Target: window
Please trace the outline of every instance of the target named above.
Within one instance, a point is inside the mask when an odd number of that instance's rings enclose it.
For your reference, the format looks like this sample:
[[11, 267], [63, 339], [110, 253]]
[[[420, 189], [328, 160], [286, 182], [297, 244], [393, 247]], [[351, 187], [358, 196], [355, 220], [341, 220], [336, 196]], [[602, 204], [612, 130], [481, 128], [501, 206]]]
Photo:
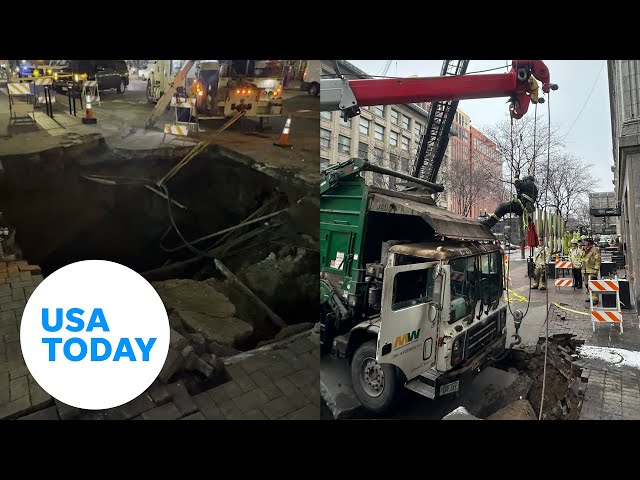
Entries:
[[475, 257], [468, 257], [455, 259], [450, 262], [450, 269], [451, 303], [451, 307], [449, 323], [453, 323], [471, 314], [477, 302], [475, 285], [476, 285]]
[[382, 141], [384, 141], [384, 132], [385, 128], [379, 124], [375, 124], [374, 129], [374, 136], [375, 140]]
[[409, 138], [402, 136], [401, 139], [402, 144], [401, 146], [402, 150], [409, 152]]
[[401, 163], [401, 172], [407, 174], [409, 174], [409, 159], [406, 157], [402, 157], [400, 161]]
[[347, 119], [346, 123], [341, 117], [338, 122], [340, 126], [347, 128], [351, 128], [351, 118]]
[[374, 156], [377, 162], [377, 163], [381, 164], [383, 160], [383, 150], [379, 148], [375, 147], [374, 148]]
[[494, 252], [480, 256], [482, 268], [481, 277], [481, 286], [483, 305], [490, 305], [498, 300], [502, 294], [503, 285], [502, 268], [502, 256], [500, 252]]
[[397, 273], [394, 278], [393, 292], [392, 311], [395, 311], [427, 303], [433, 301], [433, 295], [435, 282], [432, 269], [425, 269], [421, 270], [413, 270]]
[[402, 115], [402, 128], [409, 130], [410, 128], [410, 120], [408, 116]]
[[384, 178], [382, 174], [375, 172], [373, 172], [373, 184], [374, 186], [383, 188], [384, 186]]
[[384, 106], [375, 106], [374, 109], [374, 113], [379, 116], [384, 117]]
[[[398, 169], [398, 164], [397, 155], [391, 154], [389, 156], [389, 168], [397, 173]], [[395, 186], [397, 178], [392, 176], [389, 176], [389, 189], [391, 190], [395, 190]]]
[[321, 172], [330, 166], [330, 162], [328, 158], [321, 157], [320, 160], [321, 160], [320, 164], [320, 168]]
[[390, 145], [396, 147], [398, 146], [398, 133], [391, 131], [390, 134]]
[[360, 125], [359, 130], [361, 135], [369, 136], [369, 133], [370, 121], [362, 117], [360, 117]]
[[338, 150], [340, 153], [344, 153], [348, 154], [350, 153], [351, 139], [345, 136], [341, 135], [339, 135], [338, 140]]
[[328, 119], [326, 120], [331, 120], [332, 118], [332, 112], [326, 111], [321, 111], [320, 114], [321, 118]]
[[321, 148], [329, 149], [331, 144], [331, 133], [329, 130], [320, 128], [320, 144]]
[[359, 142], [358, 149], [358, 157], [362, 159], [368, 159], [368, 144], [363, 142]]
[[399, 114], [396, 110], [392, 109], [391, 110], [391, 116], [390, 116], [392, 125], [393, 124], [398, 125], [399, 119]]
[[421, 124], [415, 121], [414, 122], [414, 134], [417, 140], [420, 138], [422, 126]]

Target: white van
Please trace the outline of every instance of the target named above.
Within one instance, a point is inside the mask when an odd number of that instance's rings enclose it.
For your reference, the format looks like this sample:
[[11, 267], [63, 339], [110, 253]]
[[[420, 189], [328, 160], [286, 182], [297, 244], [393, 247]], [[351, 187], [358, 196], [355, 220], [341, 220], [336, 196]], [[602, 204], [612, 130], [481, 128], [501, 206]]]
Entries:
[[308, 91], [309, 95], [314, 96], [319, 96], [320, 92], [320, 81], [321, 69], [319, 60], [308, 60], [307, 67], [303, 75], [303, 79], [301, 87], [302, 91]]

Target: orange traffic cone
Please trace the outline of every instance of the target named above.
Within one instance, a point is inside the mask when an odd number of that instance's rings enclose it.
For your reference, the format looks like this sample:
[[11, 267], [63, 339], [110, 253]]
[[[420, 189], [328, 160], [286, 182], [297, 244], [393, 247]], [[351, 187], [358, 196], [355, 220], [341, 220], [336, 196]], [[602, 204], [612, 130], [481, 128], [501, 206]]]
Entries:
[[92, 112], [91, 100], [91, 96], [87, 94], [85, 105], [86, 103], [85, 117], [82, 118], [82, 123], [85, 124], [95, 124], [97, 123], [97, 119], [93, 117]]
[[292, 148], [292, 145], [288, 144], [288, 139], [291, 122], [291, 116], [289, 116], [286, 122], [278, 142], [273, 144], [273, 145], [284, 148]]

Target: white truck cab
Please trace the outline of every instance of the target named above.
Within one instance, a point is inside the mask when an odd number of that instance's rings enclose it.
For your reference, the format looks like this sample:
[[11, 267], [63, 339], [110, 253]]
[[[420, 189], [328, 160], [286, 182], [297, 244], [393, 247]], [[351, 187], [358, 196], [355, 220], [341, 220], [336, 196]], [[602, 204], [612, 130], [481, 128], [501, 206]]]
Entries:
[[320, 84], [321, 68], [319, 60], [309, 60], [307, 66], [303, 75], [303, 81], [301, 87], [302, 91], [308, 91], [309, 95], [314, 96], [320, 96]]

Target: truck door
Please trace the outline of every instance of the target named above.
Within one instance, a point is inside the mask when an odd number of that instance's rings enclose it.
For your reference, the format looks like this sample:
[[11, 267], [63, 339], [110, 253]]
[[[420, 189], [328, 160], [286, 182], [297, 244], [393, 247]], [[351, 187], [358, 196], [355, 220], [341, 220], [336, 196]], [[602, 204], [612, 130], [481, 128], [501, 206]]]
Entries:
[[438, 320], [440, 315], [438, 307], [441, 301], [442, 289], [444, 285], [442, 275], [435, 276], [439, 261], [386, 268], [384, 273], [380, 329], [377, 346], [377, 362], [382, 363], [390, 363], [400, 368], [409, 380], [435, 364]]

